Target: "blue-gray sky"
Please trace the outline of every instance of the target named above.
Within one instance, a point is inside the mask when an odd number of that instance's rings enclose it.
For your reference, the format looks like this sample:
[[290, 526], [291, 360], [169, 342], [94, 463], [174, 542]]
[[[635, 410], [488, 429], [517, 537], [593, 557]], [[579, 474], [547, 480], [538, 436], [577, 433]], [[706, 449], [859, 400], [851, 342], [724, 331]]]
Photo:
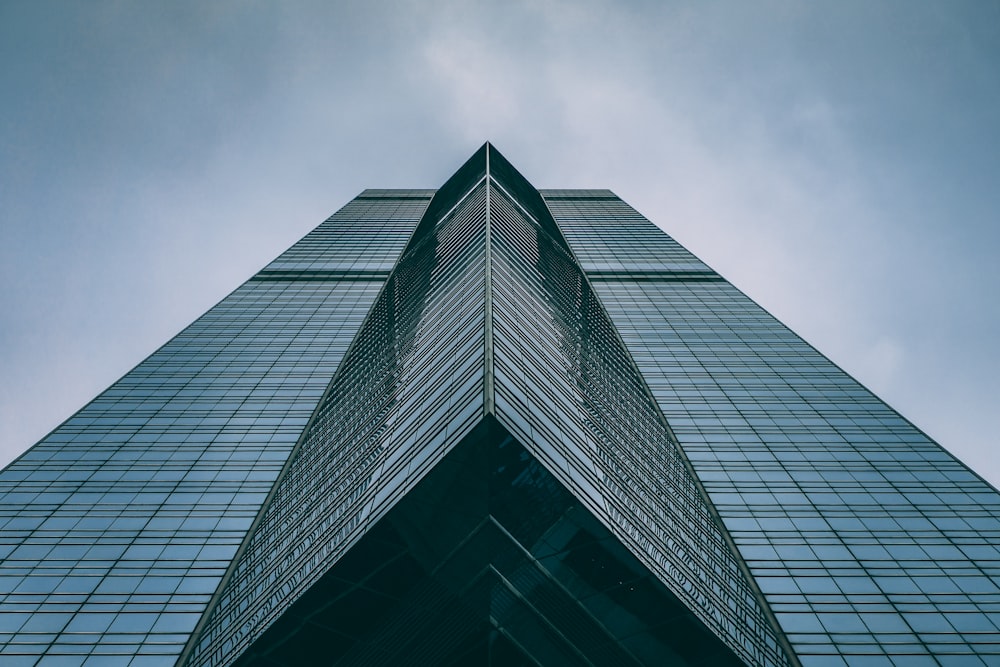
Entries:
[[1000, 482], [995, 421], [998, 414], [1000, 299], [1000, 10], [992, 1], [626, 2], [619, 0], [320, 2], [77, 2], [1, 0], [0, 13], [0, 464], [11, 460], [364, 187], [436, 187], [488, 138], [538, 187], [610, 187], [993, 483]]

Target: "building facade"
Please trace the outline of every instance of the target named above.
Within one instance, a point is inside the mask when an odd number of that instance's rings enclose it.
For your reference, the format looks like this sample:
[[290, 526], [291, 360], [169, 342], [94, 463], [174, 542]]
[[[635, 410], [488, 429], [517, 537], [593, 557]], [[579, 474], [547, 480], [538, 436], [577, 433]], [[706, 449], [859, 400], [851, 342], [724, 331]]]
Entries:
[[246, 282], [0, 473], [0, 654], [3, 665], [663, 665], [999, 665], [1000, 649], [1000, 494], [935, 443], [608, 190], [535, 190], [491, 145], [485, 145], [439, 190], [367, 190]]

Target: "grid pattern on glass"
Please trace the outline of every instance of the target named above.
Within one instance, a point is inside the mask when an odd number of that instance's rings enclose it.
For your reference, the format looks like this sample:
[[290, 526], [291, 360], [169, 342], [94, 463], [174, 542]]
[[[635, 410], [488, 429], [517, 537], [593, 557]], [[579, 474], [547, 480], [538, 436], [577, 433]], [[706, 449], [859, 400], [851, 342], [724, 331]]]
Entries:
[[[602, 300], [795, 649], [804, 666], [885, 665], [1000, 665], [1000, 495], [943, 449], [725, 281], [603, 280], [594, 283]], [[607, 250], [607, 229], [624, 236], [655, 236], [653, 226], [619, 202], [585, 211], [568, 199], [549, 203], [561, 225], [575, 229], [570, 241], [581, 256], [596, 257]], [[657, 245], [669, 249], [677, 244], [662, 240]], [[614, 259], [628, 269], [627, 256]]]
[[[390, 272], [412, 232], [415, 224], [435, 192], [431, 190], [379, 190], [367, 189], [350, 202], [326, 222], [315, 229], [265, 267], [264, 272], [313, 271], [363, 272]], [[352, 221], [351, 225], [342, 224], [348, 220]]]
[[[7, 665], [173, 665], [183, 647], [380, 288], [380, 281], [286, 280], [248, 281], [78, 412], [0, 474], [0, 663]], [[371, 249], [359, 243], [353, 253], [396, 253], [379, 235], [381, 223], [366, 225], [339, 212], [321, 226], [322, 234], [371, 239]], [[418, 213], [399, 213], [412, 228]], [[308, 250], [322, 262], [323, 247]], [[288, 252], [304, 256], [298, 243]]]
[[239, 667], [292, 667], [321, 664], [373, 667], [408, 665], [566, 665], [706, 667], [746, 667], [744, 663], [698, 621], [579, 501], [501, 428], [492, 417], [487, 417], [458, 444], [233, 664]]
[[537, 222], [498, 186], [491, 197], [497, 418], [614, 533], [617, 538], [735, 652], [752, 665], [788, 664], [767, 618], [685, 463], [610, 322], [573, 257], [567, 251], [554, 223]]
[[603, 275], [623, 271], [638, 275], [646, 271], [661, 273], [671, 271], [711, 271], [709, 267], [646, 220], [609, 190], [540, 190], [578, 260], [590, 276], [599, 278]]
[[458, 441], [483, 417], [483, 385], [486, 187], [480, 182], [455, 207], [436, 205], [445, 217], [436, 225], [422, 225], [411, 240], [368, 315], [332, 383], [309, 431], [281, 476], [274, 493], [189, 654], [186, 665], [225, 665], [242, 653], [301, 596]]

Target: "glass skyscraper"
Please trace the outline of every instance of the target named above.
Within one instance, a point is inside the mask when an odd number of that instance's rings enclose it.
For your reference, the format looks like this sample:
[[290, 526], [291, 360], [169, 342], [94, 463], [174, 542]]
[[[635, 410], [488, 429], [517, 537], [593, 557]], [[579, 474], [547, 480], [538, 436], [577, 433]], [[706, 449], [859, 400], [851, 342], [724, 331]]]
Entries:
[[1000, 666], [1000, 493], [608, 190], [536, 190], [488, 143], [438, 190], [366, 190], [0, 472], [0, 665], [202, 666], [243, 665], [535, 665]]

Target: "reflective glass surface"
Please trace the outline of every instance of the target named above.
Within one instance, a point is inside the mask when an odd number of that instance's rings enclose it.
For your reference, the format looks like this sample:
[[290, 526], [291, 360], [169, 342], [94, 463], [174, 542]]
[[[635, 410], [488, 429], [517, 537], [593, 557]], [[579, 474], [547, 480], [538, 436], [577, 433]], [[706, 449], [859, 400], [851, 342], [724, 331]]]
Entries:
[[547, 209], [519, 205], [530, 185], [514, 172], [497, 184], [492, 196], [494, 324], [497, 417], [562, 483], [608, 527], [613, 535], [749, 665], [785, 665], [785, 658], [766, 612], [679, 449], [612, 324]]
[[1000, 493], [608, 190], [536, 190], [494, 150], [485, 145], [439, 190], [366, 190], [0, 473], [0, 665], [129, 665], [454, 664], [720, 664], [835, 666], [1000, 665]]
[[[543, 664], [572, 664], [578, 658], [599, 665], [697, 663], [770, 665], [786, 664], [775, 633], [659, 413], [537, 192], [496, 153], [484, 147], [437, 193], [346, 356], [301, 447], [292, 456], [190, 654], [187, 665], [224, 665], [240, 654], [248, 664], [461, 664], [462, 655], [489, 656], [495, 641], [513, 664], [527, 655]], [[590, 525], [578, 549], [557, 520], [570, 506], [528, 490], [510, 503], [535, 502], [534, 517], [562, 535], [560, 561], [591, 573], [631, 572], [636, 600], [581, 598], [546, 583], [554, 570], [524, 558], [539, 538], [512, 539], [490, 511], [475, 505], [491, 487], [490, 476], [451, 470], [456, 445], [471, 440], [504, 441], [502, 436], [469, 435], [473, 429], [492, 431], [493, 417], [523, 445], [536, 470]], [[386, 581], [378, 569], [386, 559], [404, 568], [412, 579]], [[472, 549], [471, 562], [454, 554]], [[427, 503], [440, 512], [428, 518]]]
[[[718, 275], [704, 272], [703, 264], [608, 191], [546, 191], [549, 206], [570, 241], [662, 409], [804, 665], [1000, 665], [1000, 551], [1000, 495], [957, 460]], [[652, 256], [661, 258], [661, 268], [650, 267]]]
[[[0, 473], [0, 661], [1, 665], [173, 665], [201, 616], [395, 260], [429, 197], [415, 191], [410, 198], [381, 201], [369, 192], [347, 206], [161, 348]], [[308, 268], [378, 269], [382, 275], [308, 276]], [[270, 268], [290, 269], [293, 263], [301, 275], [275, 274]]]
[[325, 664], [366, 666], [462, 666], [607, 665], [611, 667], [657, 665], [735, 667], [743, 664], [558, 481], [489, 416], [417, 484], [239, 658], [239, 667], [284, 667]]
[[473, 160], [440, 191], [428, 208], [428, 216], [442, 216], [417, 228], [352, 344], [302, 442], [286, 468], [195, 643], [186, 665], [228, 665], [302, 596], [483, 417], [484, 378], [486, 189]]

